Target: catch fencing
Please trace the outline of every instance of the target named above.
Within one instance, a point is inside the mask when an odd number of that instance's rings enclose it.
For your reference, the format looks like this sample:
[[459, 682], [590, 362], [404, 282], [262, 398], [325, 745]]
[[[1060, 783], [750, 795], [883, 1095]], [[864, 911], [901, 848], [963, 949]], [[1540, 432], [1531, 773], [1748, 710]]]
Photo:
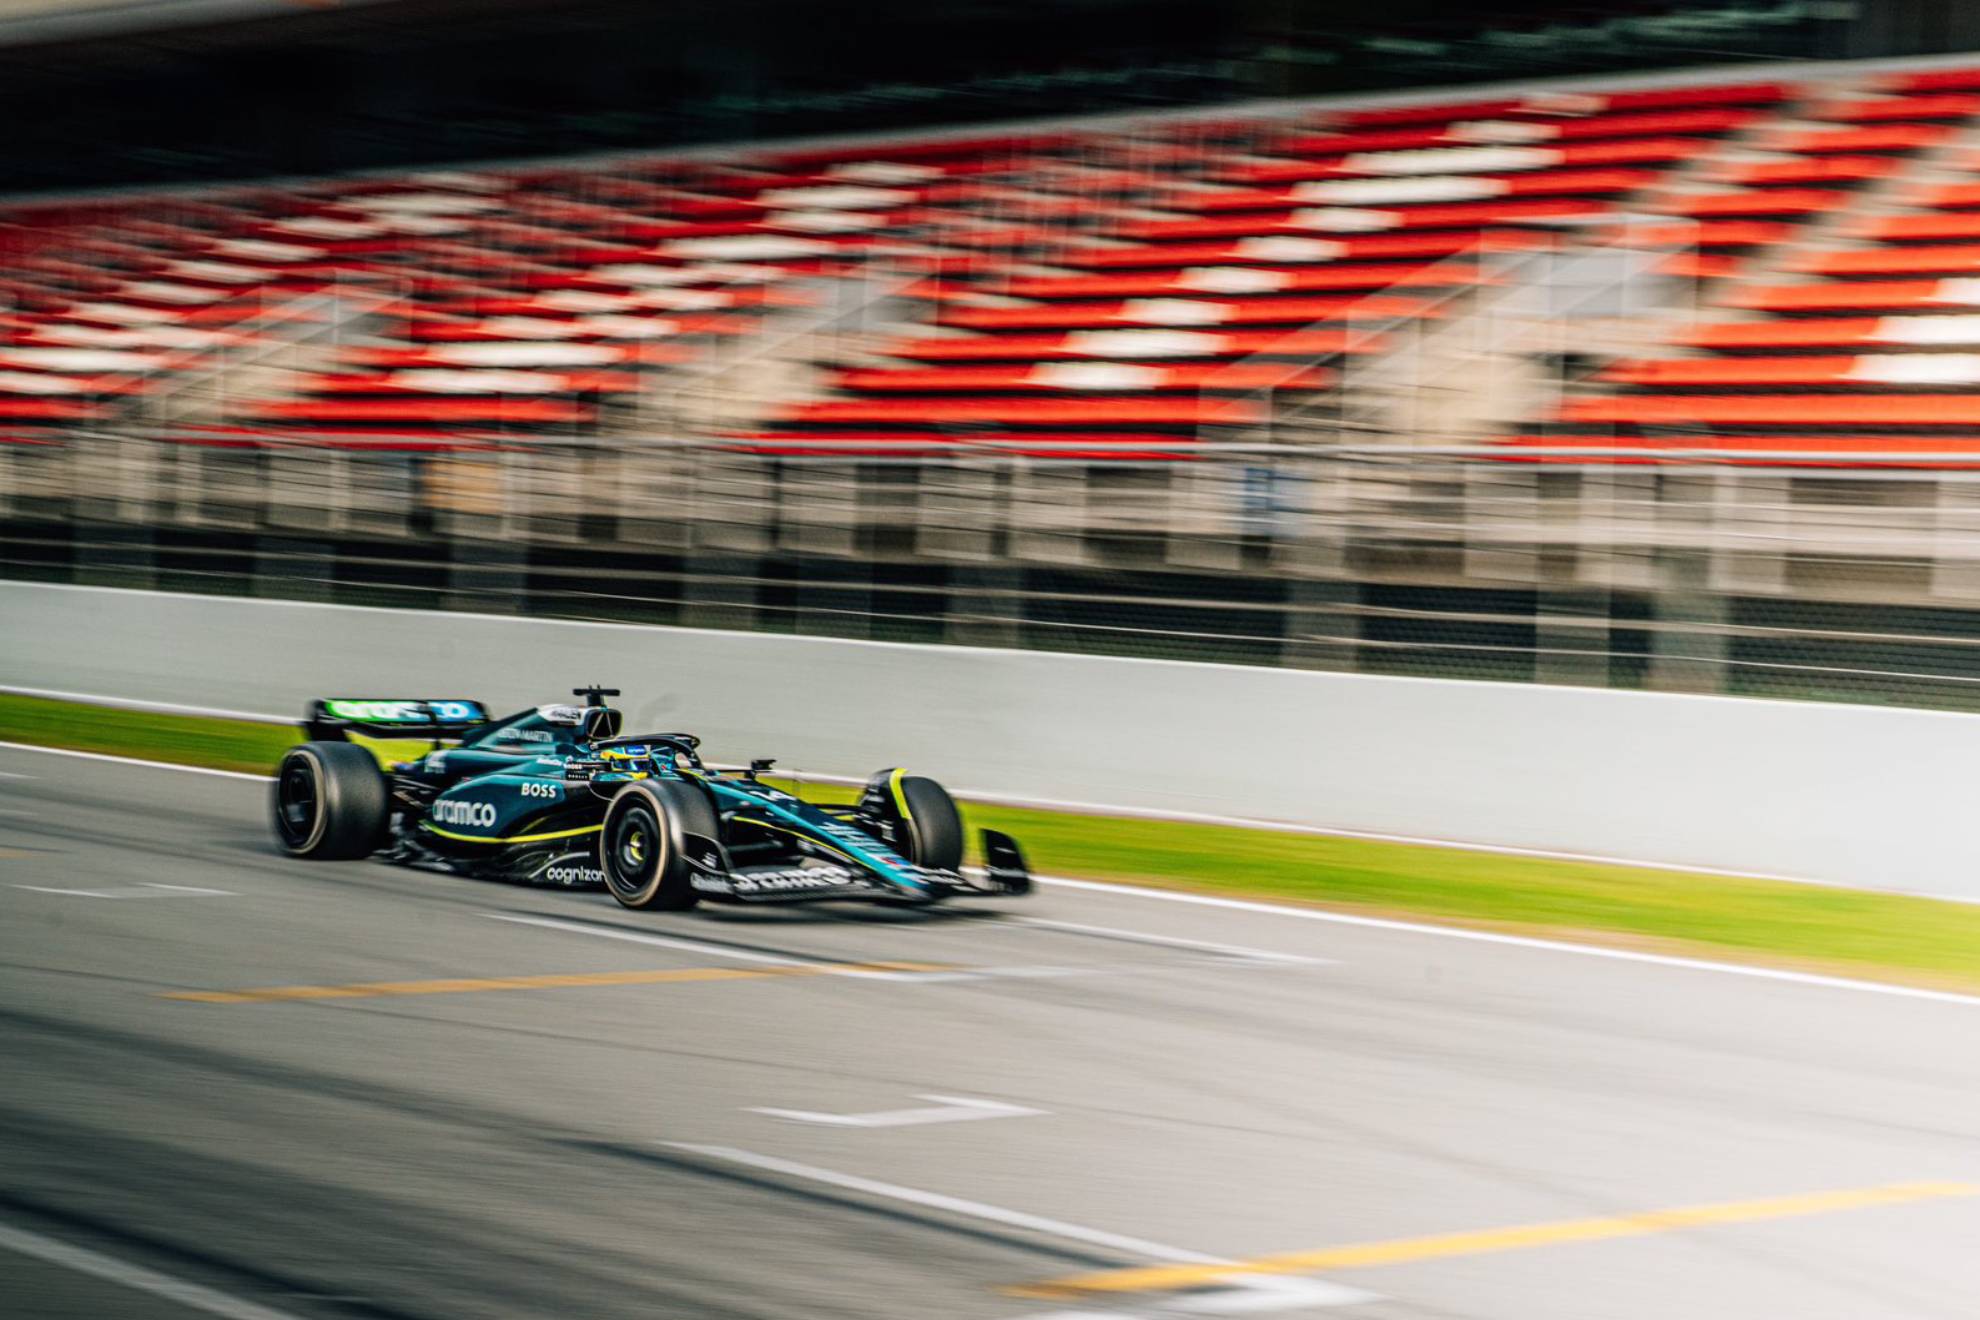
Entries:
[[1298, 668], [1980, 708], [1980, 471], [1880, 455], [1880, 467], [1752, 467], [1741, 454], [1667, 450], [1552, 450], [1538, 463], [1502, 446], [1185, 444], [1133, 461], [1084, 462], [959, 440], [936, 455], [761, 455], [731, 444], [645, 440], [547, 441], [416, 454], [271, 443], [231, 448], [84, 434], [61, 446], [0, 446], [0, 573], [13, 578], [850, 637], [1093, 652]]

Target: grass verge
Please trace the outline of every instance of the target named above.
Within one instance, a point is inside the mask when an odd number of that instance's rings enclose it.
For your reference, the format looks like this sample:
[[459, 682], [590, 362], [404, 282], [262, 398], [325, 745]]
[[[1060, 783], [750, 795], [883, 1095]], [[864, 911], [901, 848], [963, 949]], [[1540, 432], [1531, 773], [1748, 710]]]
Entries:
[[[1958, 989], [1980, 990], [1980, 906], [1869, 892], [1392, 843], [964, 803], [971, 825], [1005, 830], [1021, 840], [1040, 873], [1069, 875], [1442, 920], [1446, 922], [1786, 965]], [[191, 716], [154, 714], [0, 694], [0, 740], [257, 773], [268, 771], [299, 734], [292, 728]]]

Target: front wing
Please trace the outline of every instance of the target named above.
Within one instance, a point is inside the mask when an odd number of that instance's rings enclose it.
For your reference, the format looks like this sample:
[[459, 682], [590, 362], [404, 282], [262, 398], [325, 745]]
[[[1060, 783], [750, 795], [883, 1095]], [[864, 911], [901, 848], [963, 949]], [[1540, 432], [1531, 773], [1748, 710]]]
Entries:
[[1013, 838], [995, 831], [985, 830], [981, 832], [986, 865], [979, 875], [918, 867], [919, 888], [911, 890], [883, 874], [846, 862], [798, 866], [734, 867], [727, 852], [717, 840], [692, 833], [685, 838], [684, 855], [692, 871], [690, 883], [697, 892], [710, 899], [748, 903], [856, 900], [926, 904], [954, 897], [1012, 897], [1030, 892], [1031, 878], [1023, 855]]

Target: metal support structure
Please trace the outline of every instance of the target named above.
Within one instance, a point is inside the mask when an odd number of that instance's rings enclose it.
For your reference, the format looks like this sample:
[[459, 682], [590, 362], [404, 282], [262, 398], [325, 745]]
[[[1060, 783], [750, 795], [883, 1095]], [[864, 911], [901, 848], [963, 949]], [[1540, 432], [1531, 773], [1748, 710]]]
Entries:
[[450, 608], [477, 612], [506, 614], [526, 612], [528, 600], [528, 546], [506, 539], [465, 538], [454, 540], [449, 547], [447, 600]]
[[1710, 590], [1711, 556], [1699, 550], [1665, 551], [1657, 557], [1660, 584], [1653, 601], [1655, 627], [1651, 629], [1648, 686], [1659, 691], [1702, 694], [1726, 691], [1726, 664], [1731, 642], [1724, 630], [1731, 616], [1729, 598]]
[[693, 571], [680, 587], [680, 621], [683, 626], [739, 630], [753, 630], [759, 623], [758, 595], [754, 562], [741, 555], [702, 555], [693, 562]]
[[1286, 634], [1280, 653], [1280, 663], [1287, 668], [1354, 673], [1358, 666], [1360, 583], [1337, 579], [1292, 579], [1287, 586]]

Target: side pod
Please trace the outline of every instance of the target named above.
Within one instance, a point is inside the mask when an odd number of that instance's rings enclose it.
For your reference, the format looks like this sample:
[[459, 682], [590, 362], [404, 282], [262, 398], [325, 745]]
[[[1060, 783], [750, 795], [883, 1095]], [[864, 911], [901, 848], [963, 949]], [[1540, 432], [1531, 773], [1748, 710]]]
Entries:
[[988, 887], [999, 893], [1017, 895], [1029, 893], [1032, 887], [1031, 874], [1022, 850], [1014, 839], [1003, 833], [986, 829], [980, 832]]

